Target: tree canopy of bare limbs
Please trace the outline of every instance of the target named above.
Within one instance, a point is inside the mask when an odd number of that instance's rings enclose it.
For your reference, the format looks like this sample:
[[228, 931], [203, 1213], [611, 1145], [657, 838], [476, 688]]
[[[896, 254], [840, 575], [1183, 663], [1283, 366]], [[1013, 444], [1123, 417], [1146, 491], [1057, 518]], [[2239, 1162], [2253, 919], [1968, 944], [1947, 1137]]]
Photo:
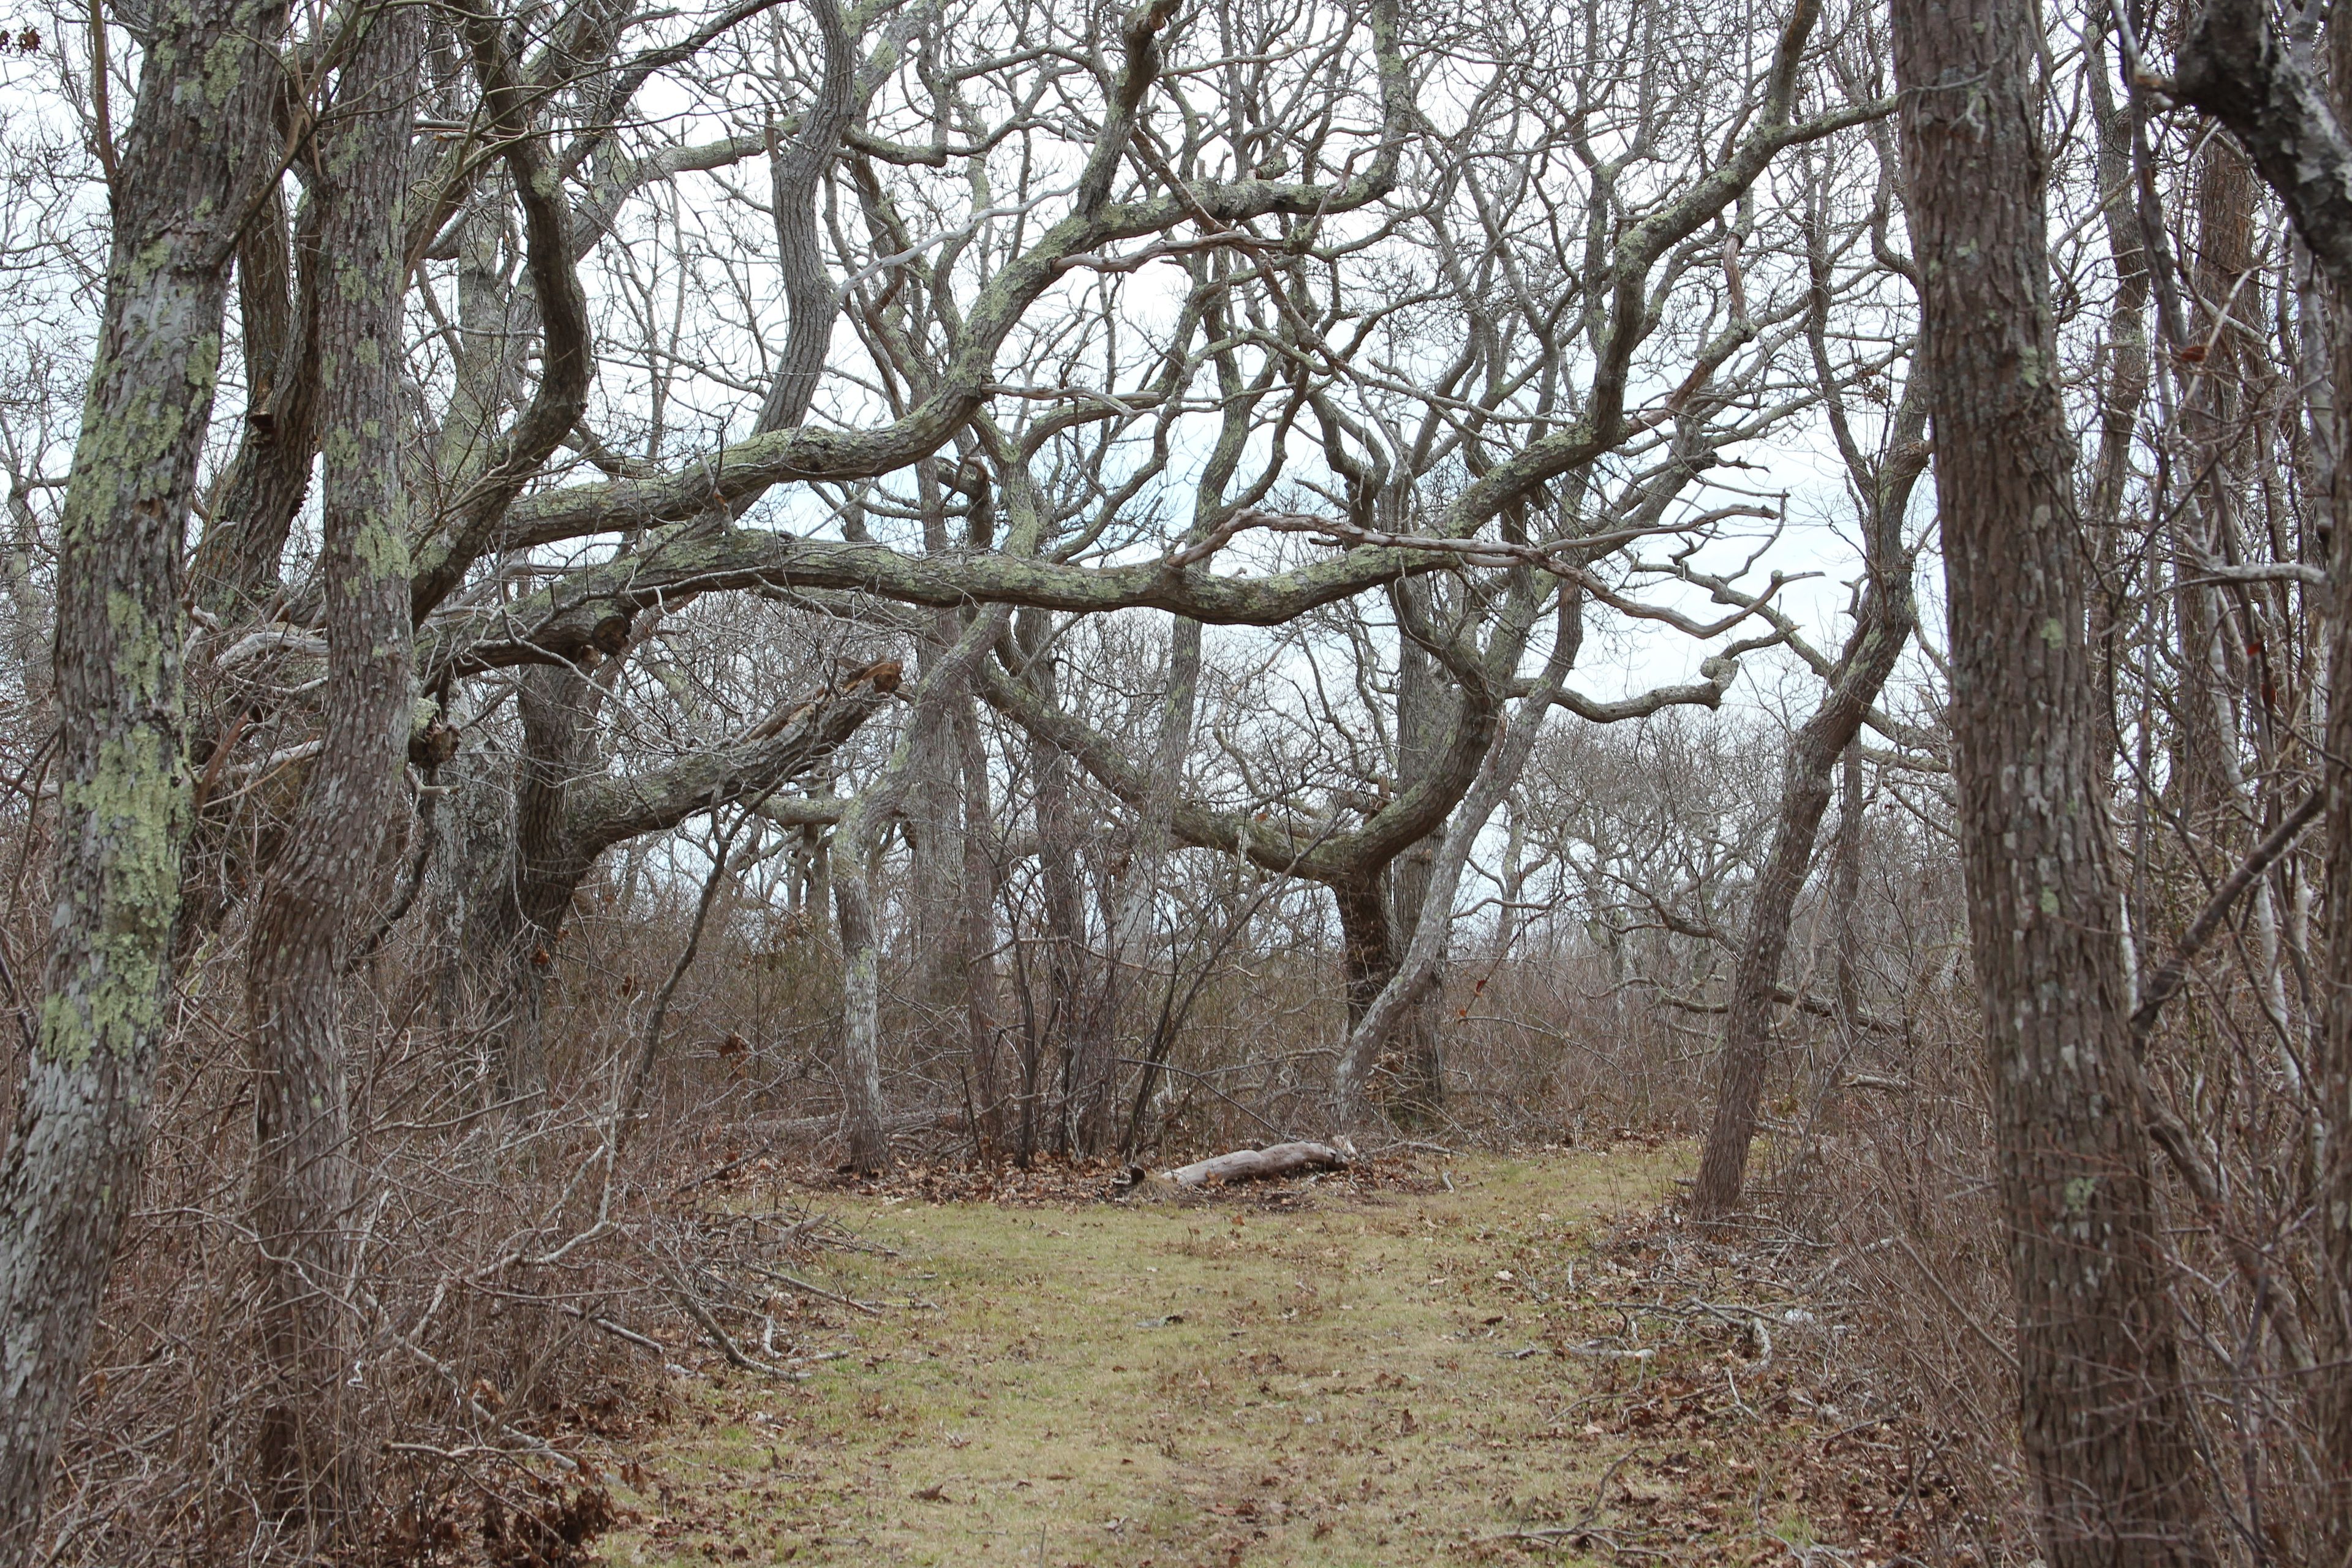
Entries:
[[[2035, 9], [2018, 0], [1413, 4], [1409, 0], [860, 0], [688, 8], [182, 0], [15, 34], [0, 74], [5, 350], [0, 998], [14, 1020], [0, 1235], [0, 1562], [320, 1556], [380, 1543], [395, 1490], [457, 1485], [452, 1448], [561, 1469], [529, 1415], [565, 1367], [650, 1341], [625, 1319], [673, 1309], [746, 1365], [670, 1198], [773, 1153], [871, 1177], [902, 1161], [1188, 1158], [1237, 1143], [1554, 1139], [1636, 1122], [1706, 1135], [1686, 1213], [1708, 1247], [1803, 1236], [1865, 1282], [1887, 1397], [1942, 1431], [1992, 1528], [1970, 1550], [2053, 1564], [2340, 1561], [2352, 1526], [2352, 658], [2343, 404], [2352, 272], [2352, 32], [2269, 0]], [[1969, 1337], [2006, 1357], [1990, 1405], [1948, 1360]]]

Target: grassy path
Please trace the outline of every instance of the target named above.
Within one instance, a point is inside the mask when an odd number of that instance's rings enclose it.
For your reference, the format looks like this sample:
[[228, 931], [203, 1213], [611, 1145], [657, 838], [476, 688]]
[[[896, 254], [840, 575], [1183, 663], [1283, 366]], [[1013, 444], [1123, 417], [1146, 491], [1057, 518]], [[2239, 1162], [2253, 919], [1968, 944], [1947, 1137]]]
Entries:
[[[1629, 1323], [1594, 1295], [1595, 1262], [1570, 1276], [1595, 1224], [1654, 1204], [1682, 1155], [1639, 1152], [1450, 1162], [1450, 1191], [1316, 1195], [1301, 1212], [1274, 1213], [1242, 1202], [1034, 1208], [834, 1199], [840, 1218], [898, 1256], [828, 1255], [826, 1281], [855, 1297], [905, 1304], [870, 1317], [798, 1296], [793, 1339], [804, 1353], [836, 1352], [797, 1384], [738, 1373], [681, 1381], [676, 1415], [627, 1475], [636, 1521], [598, 1544], [614, 1565], [749, 1563], [1175, 1565], [1412, 1563], [1518, 1557], [1607, 1561], [1613, 1550], [1678, 1562], [1786, 1561], [1819, 1532], [1787, 1485], [1758, 1488], [1818, 1416], [1780, 1419], [1712, 1365], [1737, 1350], [1695, 1343], [1672, 1360], [1571, 1353]], [[1514, 1539], [1515, 1532], [1591, 1525], [1581, 1538]]]

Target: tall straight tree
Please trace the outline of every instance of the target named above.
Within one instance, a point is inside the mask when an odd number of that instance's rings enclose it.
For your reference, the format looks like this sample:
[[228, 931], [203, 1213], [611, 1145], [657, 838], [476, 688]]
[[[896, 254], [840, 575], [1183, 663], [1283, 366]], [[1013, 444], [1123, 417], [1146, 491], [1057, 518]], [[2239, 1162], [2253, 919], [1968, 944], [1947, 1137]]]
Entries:
[[411, 514], [401, 455], [402, 316], [408, 267], [403, 246], [412, 103], [419, 75], [423, 22], [415, 7], [386, 3], [352, 12], [311, 182], [322, 253], [337, 259], [322, 284], [314, 346], [322, 464], [321, 572], [329, 655], [323, 731], [290, 832], [265, 878], [250, 942], [247, 1001], [255, 1072], [253, 1225], [260, 1257], [261, 1339], [268, 1373], [258, 1454], [269, 1507], [287, 1523], [330, 1542], [363, 1507], [365, 1447], [348, 1427], [345, 1394], [356, 1324], [339, 1293], [351, 1267], [350, 1213], [356, 1195], [339, 983], [355, 921], [367, 907], [403, 810], [398, 795], [414, 702], [409, 603]]
[[2040, 1531], [2052, 1568], [2210, 1563], [2171, 1311], [2166, 1298], [2144, 1121], [2137, 1097], [2105, 791], [2101, 719], [2086, 619], [2084, 562], [2048, 287], [2045, 162], [2034, 61], [2041, 28], [2032, 0], [1895, 0], [1891, 17], [1911, 227], [1925, 309], [1921, 364], [1929, 400], [1948, 591], [1952, 674], [1950, 717], [1971, 928], [1996, 1101], [1996, 1160], [2010, 1240], [2019, 1349], [2022, 1448], [2038, 1493]]
[[54, 661], [59, 781], [54, 914], [39, 1028], [0, 1179], [0, 1568], [28, 1561], [62, 1434], [90, 1347], [110, 1259], [139, 1184], [157, 1043], [164, 1026], [189, 789], [182, 743], [182, 542], [216, 383], [226, 285], [241, 219], [258, 201], [252, 171], [277, 168], [268, 103], [283, 84], [270, 50], [284, 20], [278, 0], [189, 0], [152, 13], [134, 115], [115, 164], [107, 290], [60, 532]]

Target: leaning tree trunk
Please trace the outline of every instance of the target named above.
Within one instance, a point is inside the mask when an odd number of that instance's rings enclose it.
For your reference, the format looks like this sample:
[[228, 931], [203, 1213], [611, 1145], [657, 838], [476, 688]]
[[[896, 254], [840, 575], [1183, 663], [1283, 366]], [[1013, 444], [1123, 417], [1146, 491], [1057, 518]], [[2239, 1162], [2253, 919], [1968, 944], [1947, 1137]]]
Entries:
[[1870, 583], [1822, 703], [1792, 738], [1784, 759], [1780, 799], [1769, 857], [1755, 889], [1736, 961], [1716, 1106], [1691, 1202], [1692, 1217], [1706, 1221], [1729, 1214], [1739, 1202], [1767, 1068], [1780, 978], [1797, 900], [1810, 873], [1819, 830], [1832, 792], [1832, 776], [1841, 758], [1850, 753], [1864, 721], [1916, 626], [1911, 556], [1901, 548], [1901, 524], [1925, 456], [1919, 443], [1922, 405], [1916, 395], [1907, 396], [1893, 434], [1894, 450], [1878, 478], [1869, 520]]
[[267, 143], [268, 96], [279, 84], [269, 50], [284, 16], [270, 0], [192, 0], [158, 11], [111, 195], [113, 236], [100, 335], [60, 530], [54, 666], [59, 812], [50, 951], [38, 1028], [0, 1180], [0, 1566], [31, 1557], [50, 1475], [96, 1328], [99, 1303], [125, 1215], [138, 1195], [149, 1091], [165, 1013], [189, 785], [182, 757], [181, 541], [215, 393], [229, 261], [239, 219], [253, 196], [241, 171], [276, 163]]
[[1571, 590], [1560, 598], [1555, 642], [1545, 666], [1491, 742], [1478, 771], [1445, 831], [1435, 837], [1427, 873], [1420, 879], [1420, 904], [1410, 912], [1412, 923], [1403, 953], [1393, 957], [1377, 990], [1358, 1009], [1351, 985], [1350, 1026], [1334, 1074], [1334, 1115], [1342, 1130], [1360, 1119], [1363, 1085], [1375, 1055], [1391, 1034], [1436, 989], [1453, 919], [1454, 900], [1474, 845], [1525, 770], [1547, 719], [1581, 648], [1581, 599]]
[[1914, 247], [1924, 285], [1922, 373], [1927, 377], [1949, 606], [1954, 758], [1975, 956], [1991, 1062], [1999, 1174], [2016, 1299], [2022, 1450], [2038, 1494], [2040, 1533], [2052, 1568], [2210, 1563], [2163, 1268], [2143, 1118], [2133, 1092], [2127, 998], [2105, 808], [2100, 718], [2086, 620], [2072, 461], [2048, 293], [2045, 179], [2033, 62], [2039, 23], [2028, 0], [1895, 0], [1892, 26]]
[[320, 251], [331, 259], [315, 339], [323, 459], [322, 572], [329, 660], [323, 736], [289, 834], [263, 882], [250, 940], [247, 1003], [256, 1083], [251, 1219], [261, 1271], [258, 1326], [264, 1368], [257, 1460], [266, 1506], [285, 1524], [304, 1526], [323, 1550], [365, 1517], [365, 1445], [352, 1428], [346, 1386], [358, 1326], [346, 1294], [354, 1181], [339, 982], [354, 920], [367, 906], [394, 830], [414, 698], [409, 631], [409, 501], [401, 462], [401, 339], [407, 266], [402, 245], [411, 90], [417, 74], [422, 27], [416, 12], [396, 5], [373, 12], [341, 72], [335, 114], [320, 136], [314, 196], [321, 205]]

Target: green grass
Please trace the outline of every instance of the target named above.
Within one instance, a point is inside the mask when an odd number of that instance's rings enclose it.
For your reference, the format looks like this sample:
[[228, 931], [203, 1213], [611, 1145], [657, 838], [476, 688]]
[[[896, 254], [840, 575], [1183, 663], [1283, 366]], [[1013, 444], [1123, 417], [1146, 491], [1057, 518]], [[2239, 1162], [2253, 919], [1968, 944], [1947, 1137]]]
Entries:
[[1050, 1208], [837, 1200], [837, 1217], [897, 1257], [829, 1254], [825, 1279], [848, 1294], [902, 1304], [874, 1319], [827, 1307], [794, 1321], [799, 1350], [842, 1352], [799, 1384], [729, 1372], [722, 1382], [681, 1379], [677, 1417], [628, 1473], [636, 1522], [599, 1544], [611, 1564], [766, 1563], [1348, 1565], [1430, 1562], [1524, 1550], [1573, 1563], [1562, 1546], [1490, 1539], [1585, 1516], [1601, 1477], [1638, 1439], [1590, 1424], [1593, 1398], [1633, 1386], [1651, 1368], [1559, 1355], [1565, 1268], [1597, 1220], [1652, 1205], [1686, 1157], [1684, 1150], [1452, 1161], [1453, 1192], [1323, 1196], [1307, 1212], [1270, 1213], [1237, 1203]]

